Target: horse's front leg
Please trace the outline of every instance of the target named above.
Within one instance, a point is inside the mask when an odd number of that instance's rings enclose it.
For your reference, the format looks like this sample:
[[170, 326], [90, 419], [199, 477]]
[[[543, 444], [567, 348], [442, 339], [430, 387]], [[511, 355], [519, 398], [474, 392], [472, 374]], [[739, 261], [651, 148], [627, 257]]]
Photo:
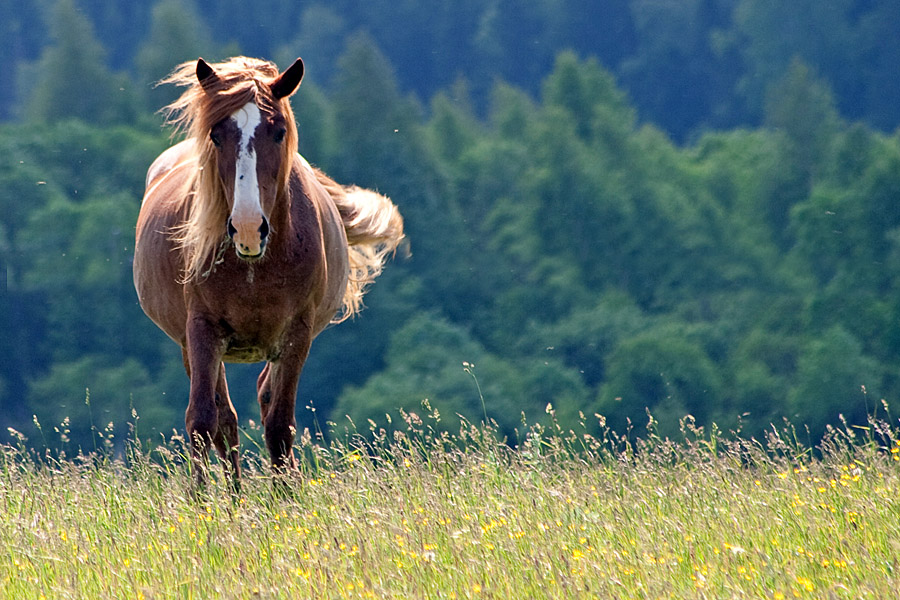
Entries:
[[282, 472], [295, 467], [295, 463], [292, 448], [296, 431], [295, 406], [300, 373], [308, 355], [312, 339], [312, 331], [305, 322], [297, 322], [292, 327], [292, 334], [277, 360], [267, 364], [258, 381], [258, 398], [266, 445], [269, 452], [274, 472]]
[[210, 446], [216, 438], [219, 427], [219, 413], [216, 403], [216, 389], [218, 382], [224, 345], [222, 337], [208, 321], [200, 317], [189, 318], [187, 330], [187, 343], [185, 349], [185, 360], [190, 380], [190, 389], [189, 402], [185, 417], [186, 432], [190, 439], [192, 456], [197, 470], [197, 481], [200, 485], [205, 482]]
[[214, 444], [225, 465], [226, 472], [230, 474], [235, 491], [239, 489], [240, 470], [238, 429], [237, 420], [237, 414], [231, 401], [227, 385], [224, 362], [219, 368], [215, 394], [215, 400], [218, 417], [218, 430], [213, 439]]

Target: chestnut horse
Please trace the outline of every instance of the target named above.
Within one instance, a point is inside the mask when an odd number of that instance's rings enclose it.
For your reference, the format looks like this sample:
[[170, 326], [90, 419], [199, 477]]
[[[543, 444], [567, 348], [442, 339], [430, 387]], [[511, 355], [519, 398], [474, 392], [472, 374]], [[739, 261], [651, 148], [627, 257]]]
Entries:
[[342, 320], [358, 312], [366, 285], [380, 272], [385, 259], [403, 238], [403, 220], [390, 200], [371, 191], [340, 185], [309, 165], [297, 152], [297, 129], [288, 98], [300, 84], [305, 67], [300, 59], [282, 73], [270, 62], [240, 57], [213, 66], [201, 59], [180, 65], [164, 82], [187, 87], [179, 99], [167, 107], [169, 122], [188, 134], [186, 139], [162, 153], [148, 170], [146, 190], [136, 229], [134, 280], [140, 303], [147, 315], [180, 346], [191, 387], [185, 422], [201, 482], [212, 443], [237, 483], [240, 475], [237, 416], [228, 393], [224, 362], [266, 362], [256, 385], [266, 445], [276, 472], [293, 466], [294, 412], [299, 377], [314, 337], [332, 322]]

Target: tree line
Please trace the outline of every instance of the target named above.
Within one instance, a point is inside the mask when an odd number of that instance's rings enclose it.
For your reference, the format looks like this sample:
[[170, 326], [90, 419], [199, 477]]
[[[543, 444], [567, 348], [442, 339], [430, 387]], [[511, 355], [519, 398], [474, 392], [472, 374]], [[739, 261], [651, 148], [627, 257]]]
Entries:
[[769, 89], [799, 58], [830, 85], [838, 112], [851, 121], [861, 120], [882, 131], [892, 131], [900, 122], [900, 84], [894, 70], [900, 59], [900, 44], [893, 28], [900, 17], [900, 6], [890, 0], [832, 0], [824, 6], [815, 0], [604, 0], [394, 0], [390, 2], [259, 0], [251, 4], [234, 0], [158, 0], [154, 3], [123, 3], [110, 0], [27, 0], [0, 4], [0, 119], [16, 118], [32, 110], [26, 101], [47, 65], [41, 63], [47, 50], [60, 36], [77, 35], [68, 25], [89, 21], [97, 43], [79, 52], [100, 53], [104, 64], [120, 76], [136, 80], [153, 111], [166, 93], [154, 94], [146, 88], [167, 73], [174, 61], [202, 53], [209, 59], [239, 52], [286, 62], [302, 54], [310, 65], [308, 76], [318, 84], [330, 88], [337, 70], [337, 61], [348, 39], [362, 31], [369, 34], [396, 69], [399, 88], [426, 100], [463, 78], [469, 82], [471, 98], [480, 116], [485, 116], [495, 79], [505, 81], [535, 96], [560, 50], [570, 50], [583, 57], [596, 57], [627, 91], [641, 121], [656, 124], [678, 142], [695, 141], [705, 130], [763, 126]]
[[[897, 276], [900, 259], [900, 136], [880, 131], [888, 122], [846, 106], [839, 81], [800, 54], [760, 80], [759, 114], [727, 119], [744, 125], [713, 129], [715, 110], [697, 120], [665, 113], [686, 129], [678, 131], [636, 99], [623, 55], [617, 63], [597, 49], [556, 50], [536, 82], [498, 75], [489, 83], [455, 73], [417, 90], [391, 53], [400, 50], [378, 37], [380, 18], [349, 2], [346, 11], [310, 4], [305, 11], [337, 27], [311, 26], [290, 51], [331, 30], [332, 45], [316, 45], [328, 74], [305, 82], [294, 99], [303, 155], [338, 179], [378, 189], [394, 198], [406, 218], [410, 253], [396, 258], [373, 288], [361, 318], [326, 331], [316, 342], [300, 385], [301, 426], [326, 428], [327, 420], [363, 429], [386, 424], [386, 413], [421, 412], [424, 399], [451, 424], [457, 414], [473, 421], [492, 419], [512, 438], [521, 422], [547, 418], [548, 405], [562, 425], [598, 428], [601, 421], [620, 431], [647, 423], [648, 408], [664, 434], [675, 434], [683, 416], [756, 435], [786, 416], [816, 440], [830, 423], [861, 423], [900, 392]], [[136, 84], [135, 71], [157, 78], [172, 66], [171, 55], [197, 56], [225, 29], [236, 37], [222, 53], [290, 53], [242, 39], [220, 19], [251, 16], [183, 6], [165, 0], [148, 9], [147, 43], [117, 67], [100, 18], [102, 1], [79, 11], [71, 0], [46, 5], [52, 40], [17, 77], [28, 82], [26, 99], [0, 131], [0, 249], [7, 273], [0, 369], [0, 412], [6, 425], [35, 433], [32, 415], [48, 437], [58, 429], [82, 448], [108, 426], [166, 433], [181, 425], [187, 390], [179, 350], [140, 312], [130, 279], [134, 227], [147, 166], [170, 141], [153, 110], [172, 98], [172, 90]], [[643, 27], [665, 27], [659, 10], [691, 5], [696, 15], [720, 15], [705, 27], [758, 18], [775, 3], [759, 2], [619, 3]], [[516, 2], [464, 2], [446, 36], [464, 39], [472, 21], [506, 23]], [[255, 415], [254, 383], [258, 367], [229, 366], [230, 388], [243, 423]], [[853, 14], [856, 28], [882, 3], [845, 3], [815, 19]], [[530, 57], [520, 42], [493, 33], [498, 55]], [[535, 15], [551, 6], [577, 7], [579, 3], [528, 3]], [[418, 3], [399, 4], [398, 15], [418, 15]]]

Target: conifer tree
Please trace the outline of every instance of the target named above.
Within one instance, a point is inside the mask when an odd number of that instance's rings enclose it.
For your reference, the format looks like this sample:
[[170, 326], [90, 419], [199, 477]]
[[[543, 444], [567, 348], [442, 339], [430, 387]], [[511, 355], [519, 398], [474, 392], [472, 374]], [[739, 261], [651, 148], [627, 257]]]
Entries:
[[141, 88], [145, 90], [148, 105], [151, 110], [156, 110], [168, 104], [176, 98], [181, 91], [173, 86], [154, 87], [156, 83], [164, 77], [179, 63], [202, 56], [208, 59], [216, 59], [210, 33], [190, 0], [161, 0], [152, 8], [152, 18], [149, 34], [138, 51], [135, 61]]
[[30, 120], [53, 122], [73, 118], [104, 124], [129, 120], [134, 117], [130, 85], [124, 77], [111, 73], [105, 63], [105, 50], [95, 36], [91, 21], [80, 12], [72, 0], [59, 0], [51, 12], [49, 26], [52, 42], [44, 51], [36, 66], [32, 90], [26, 106], [26, 115]]

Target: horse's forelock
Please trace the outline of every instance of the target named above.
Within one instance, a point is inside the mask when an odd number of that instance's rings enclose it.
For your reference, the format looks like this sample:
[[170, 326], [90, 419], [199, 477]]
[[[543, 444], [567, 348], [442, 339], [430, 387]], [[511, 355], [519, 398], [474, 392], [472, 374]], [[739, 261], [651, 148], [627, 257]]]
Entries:
[[269, 84], [279, 76], [278, 67], [271, 62], [243, 57], [236, 57], [222, 63], [216, 63], [209, 65], [217, 75], [215, 83], [207, 83], [206, 87], [201, 86], [196, 75], [196, 63], [192, 61], [183, 63], [159, 84], [172, 84], [187, 88], [178, 99], [163, 109], [167, 116], [167, 122], [175, 127], [176, 131], [183, 131], [198, 139], [205, 137], [214, 125], [232, 114], [249, 102], [254, 102], [262, 109], [290, 110], [289, 103], [280, 103], [272, 94]]

